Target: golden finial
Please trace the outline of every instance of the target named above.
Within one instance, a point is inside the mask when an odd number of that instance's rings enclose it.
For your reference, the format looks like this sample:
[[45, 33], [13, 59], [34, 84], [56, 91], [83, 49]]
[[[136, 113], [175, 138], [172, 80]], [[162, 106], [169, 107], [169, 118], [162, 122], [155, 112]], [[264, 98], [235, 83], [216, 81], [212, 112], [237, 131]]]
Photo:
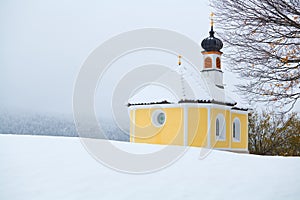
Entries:
[[181, 60], [182, 56], [180, 55], [178, 55], [178, 63], [179, 67], [181, 64]]
[[210, 24], [212, 28], [214, 24], [214, 23], [213, 19], [214, 15], [213, 11], [212, 13], [211, 11], [210, 18]]

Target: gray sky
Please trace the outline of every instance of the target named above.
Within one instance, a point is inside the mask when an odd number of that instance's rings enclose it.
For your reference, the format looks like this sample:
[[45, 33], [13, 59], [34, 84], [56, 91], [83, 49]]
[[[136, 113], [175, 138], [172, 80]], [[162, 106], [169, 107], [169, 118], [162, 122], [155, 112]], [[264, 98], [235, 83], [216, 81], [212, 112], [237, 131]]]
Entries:
[[[105, 1], [101, 0], [82, 1], [60, 0], [43, 1], [17, 0], [0, 1], [0, 24], [1, 28], [0, 37], [0, 89], [1, 107], [10, 110], [17, 110], [37, 112], [72, 113], [72, 97], [74, 82], [82, 64], [92, 50], [106, 40], [113, 36], [129, 30], [148, 27], [155, 27], [177, 31], [199, 42], [208, 36], [209, 26], [209, 14], [211, 10], [208, 5], [208, 0], [192, 0], [188, 1], [178, 0], [153, 0], [149, 1], [133, 0], [124, 1], [118, 0]], [[231, 86], [238, 80], [232, 79], [232, 75], [226, 72], [225, 81], [230, 88], [235, 89]], [[216, 32], [220, 26], [215, 25]]]

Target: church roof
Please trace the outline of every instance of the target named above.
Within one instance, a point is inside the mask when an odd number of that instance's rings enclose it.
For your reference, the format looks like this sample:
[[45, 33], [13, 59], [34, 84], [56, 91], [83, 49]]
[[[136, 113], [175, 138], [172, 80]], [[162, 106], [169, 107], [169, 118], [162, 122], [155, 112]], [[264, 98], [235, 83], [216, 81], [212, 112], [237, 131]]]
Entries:
[[[155, 85], [150, 85], [141, 90], [130, 98], [128, 102], [128, 106], [137, 105], [166, 104], [177, 103], [212, 103], [233, 106], [235, 106], [241, 109], [243, 104], [234, 100], [231, 98], [232, 94], [224, 88], [217, 85], [210, 80], [205, 79], [200, 72], [197, 73], [193, 72], [189, 69], [185, 68], [186, 71], [184, 77], [181, 76], [178, 71], [171, 71], [167, 74], [160, 78], [158, 78], [158, 82], [167, 78], [169, 79], [173, 79], [170, 90], [166, 88], [158, 88], [161, 86]], [[181, 82], [183, 78], [184, 78], [184, 82]], [[171, 90], [176, 90], [171, 92]]]

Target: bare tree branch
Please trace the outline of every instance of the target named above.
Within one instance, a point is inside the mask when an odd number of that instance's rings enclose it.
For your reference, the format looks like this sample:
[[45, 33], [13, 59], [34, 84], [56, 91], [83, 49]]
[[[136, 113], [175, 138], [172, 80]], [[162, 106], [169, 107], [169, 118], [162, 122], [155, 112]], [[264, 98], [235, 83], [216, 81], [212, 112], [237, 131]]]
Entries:
[[236, 0], [211, 0], [211, 5], [215, 10], [216, 20], [222, 31], [217, 34], [221, 37], [227, 47], [225, 56], [229, 64], [229, 69], [234, 72], [238, 73], [240, 77], [247, 80], [247, 83], [238, 85], [239, 90], [253, 101], [258, 101], [270, 103], [273, 105], [287, 108], [286, 112], [292, 107], [300, 97], [300, 0], [250, 0], [246, 1]]

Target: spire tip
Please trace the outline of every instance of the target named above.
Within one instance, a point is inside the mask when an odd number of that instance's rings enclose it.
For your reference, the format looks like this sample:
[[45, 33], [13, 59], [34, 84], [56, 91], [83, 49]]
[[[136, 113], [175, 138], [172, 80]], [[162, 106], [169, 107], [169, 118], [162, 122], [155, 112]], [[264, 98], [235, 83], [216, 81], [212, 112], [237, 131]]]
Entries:
[[214, 23], [213, 19], [214, 15], [213, 11], [212, 13], [211, 11], [210, 18], [210, 24], [212, 28], [214, 24]]
[[179, 67], [181, 64], [181, 60], [182, 56], [180, 55], [178, 55], [178, 63]]

